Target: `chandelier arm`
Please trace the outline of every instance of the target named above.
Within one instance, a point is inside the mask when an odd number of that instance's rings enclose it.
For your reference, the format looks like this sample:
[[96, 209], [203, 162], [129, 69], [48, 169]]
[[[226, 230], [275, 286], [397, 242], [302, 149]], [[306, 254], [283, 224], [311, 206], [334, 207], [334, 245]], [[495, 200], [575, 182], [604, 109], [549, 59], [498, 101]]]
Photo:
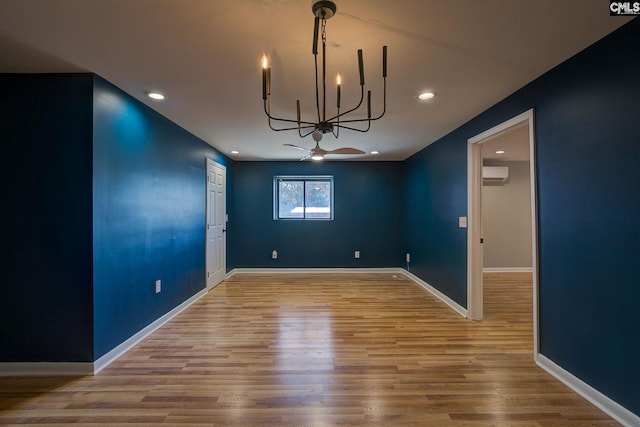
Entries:
[[295, 129], [302, 124], [301, 128], [303, 128], [316, 127], [316, 123], [310, 122], [297, 122], [296, 120], [284, 119], [275, 117], [268, 114], [267, 115], [267, 116], [270, 122], [272, 120], [277, 122], [294, 123], [296, 124], [296, 127], [292, 127], [291, 129]]
[[375, 117], [370, 117], [358, 119], [353, 119], [343, 120], [342, 123], [353, 123], [362, 122], [369, 121], [367, 122], [379, 120], [380, 119], [385, 115], [386, 111], [386, 96], [383, 98], [385, 98], [383, 106], [383, 111], [379, 116]]
[[[309, 135], [315, 132], [315, 126], [304, 126], [306, 127], [298, 128], [299, 132], [299, 136], [302, 138], [304, 138]], [[301, 131], [301, 129], [310, 129], [308, 128], [312, 128], [311, 130], [303, 135]]]
[[347, 127], [343, 125], [345, 124], [354, 123], [358, 123], [367, 122], [373, 119], [365, 118], [361, 118], [363, 119], [351, 119], [342, 121], [340, 125], [342, 127]]
[[304, 136], [306, 136], [314, 131], [315, 131], [315, 126], [304, 126], [300, 128], [299, 127], [279, 128], [274, 128], [270, 122], [269, 124], [269, 128], [272, 130], [277, 132], [282, 131], [296, 130], [303, 129], [311, 129], [313, 130]]
[[[275, 117], [270, 114], [269, 109], [267, 105], [267, 101], [265, 99], [264, 104], [264, 111], [270, 122], [270, 120], [271, 120], [283, 122], [300, 124], [304, 124], [303, 128], [314, 127], [316, 124], [312, 122], [294, 120]], [[295, 128], [290, 128], [293, 129], [297, 129]]]
[[361, 120], [363, 121], [367, 121], [368, 123], [368, 125], [366, 129], [361, 129], [355, 128], [348, 126], [341, 125], [342, 128], [350, 130], [365, 133], [363, 132], [368, 132], [370, 129], [370, 121], [366, 120]]
[[[381, 119], [385, 115], [386, 111], [386, 77], [384, 80], [383, 103], [383, 109], [382, 113], [378, 116], [369, 118], [355, 119], [343, 120], [342, 123], [352, 123], [368, 121], [375, 121]], [[332, 121], [338, 119], [343, 116], [354, 110], [349, 111], [338, 115], [329, 120]]]
[[343, 117], [359, 109], [363, 102], [364, 98], [364, 87], [365, 86], [361, 85], [361, 97], [358, 104], [353, 108], [342, 113], [337, 112], [339, 113], [337, 115], [330, 118], [327, 122], [333, 122], [341, 117]]
[[384, 85], [383, 92], [383, 109], [382, 113], [378, 116], [370, 119], [374, 121], [380, 119], [385, 115], [386, 111], [386, 76], [383, 80], [383, 87]]
[[384, 116], [384, 111], [380, 116], [376, 117], [372, 117], [370, 120], [371, 121], [376, 121], [380, 119]]
[[363, 118], [361, 119], [355, 119], [345, 120], [341, 122], [341, 127], [346, 127], [342, 125], [345, 123], [359, 123], [373, 121], [376, 119], [374, 118]]
[[[300, 134], [300, 129], [307, 129], [312, 128], [312, 133], [315, 128], [315, 124], [306, 122], [297, 122], [292, 120], [275, 118], [268, 113], [267, 112], [268, 121], [268, 125], [270, 129], [277, 132], [282, 131], [294, 130], [298, 129]], [[297, 127], [277, 128], [273, 127], [272, 120], [275, 121], [284, 122], [288, 123], [293, 122], [297, 124]], [[305, 123], [305, 125], [301, 127], [301, 123]]]
[[336, 139], [339, 137], [340, 121], [340, 110], [339, 105], [337, 109], [338, 115], [336, 116], [337, 120], [335, 124], [333, 130], [332, 128], [332, 133]]

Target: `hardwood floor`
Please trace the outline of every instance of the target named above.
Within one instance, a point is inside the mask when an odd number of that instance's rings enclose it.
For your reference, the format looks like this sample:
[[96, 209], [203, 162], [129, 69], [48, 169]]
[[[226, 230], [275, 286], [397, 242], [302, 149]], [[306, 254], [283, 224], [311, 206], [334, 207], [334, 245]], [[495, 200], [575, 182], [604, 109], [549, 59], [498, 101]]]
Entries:
[[485, 321], [474, 322], [464, 319], [405, 276], [386, 274], [311, 274], [259, 275], [241, 274], [226, 281], [96, 376], [73, 378], [0, 378], [0, 424], [155, 425], [163, 423], [178, 425], [285, 426], [381, 425], [394, 426], [593, 426], [618, 424], [534, 364], [532, 356], [532, 305], [530, 274], [485, 275]]

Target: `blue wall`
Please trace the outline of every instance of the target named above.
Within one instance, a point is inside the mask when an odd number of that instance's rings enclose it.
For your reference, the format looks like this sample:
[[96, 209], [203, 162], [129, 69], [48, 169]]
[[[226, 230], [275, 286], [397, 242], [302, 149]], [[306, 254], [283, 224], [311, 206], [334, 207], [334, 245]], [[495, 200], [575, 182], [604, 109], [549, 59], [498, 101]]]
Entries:
[[458, 227], [458, 217], [467, 215], [467, 174], [466, 140], [456, 132], [431, 145], [405, 162], [403, 210], [405, 237], [403, 241], [404, 251], [411, 254], [411, 272], [435, 287], [462, 306], [466, 306], [467, 295], [466, 270], [467, 237], [466, 230]]
[[[397, 267], [402, 265], [403, 257], [401, 251], [401, 162], [331, 162], [238, 162], [234, 163], [235, 206], [232, 258], [234, 267]], [[319, 221], [273, 220], [273, 178], [277, 175], [334, 175], [334, 221]], [[278, 260], [272, 260], [270, 254], [275, 248], [278, 252]], [[354, 250], [361, 250], [361, 257], [358, 261], [354, 257]]]
[[[2, 177], [4, 182], [2, 220], [5, 230], [1, 245], [5, 272], [0, 310], [0, 362], [92, 362], [205, 287], [205, 267], [204, 251], [206, 158], [228, 166], [228, 175], [232, 173], [231, 162], [208, 145], [99, 77], [89, 74], [2, 75], [0, 81], [0, 134], [3, 138]], [[228, 211], [232, 213], [233, 181], [228, 178]], [[162, 279], [163, 291], [155, 295], [154, 282]], [[227, 234], [234, 234], [230, 223]]]
[[91, 217], [92, 117], [91, 113], [92, 79], [90, 74], [56, 75], [24, 75], [0, 74], [0, 117], [2, 193], [1, 221], [3, 232], [0, 242], [2, 265], [2, 296], [0, 300], [0, 361], [63, 361], [80, 362], [92, 360], [92, 256]]
[[[116, 346], [205, 287], [205, 209], [206, 157], [229, 167], [229, 161], [210, 146], [99, 77], [95, 77], [94, 102], [93, 204], [94, 244], [94, 346], [96, 359]], [[162, 280], [162, 293], [155, 294], [155, 280]]]
[[[637, 125], [640, 108], [640, 58], [636, 45], [640, 39], [640, 20], [635, 19], [617, 31], [549, 72], [407, 161], [407, 181], [405, 246], [410, 249], [434, 245], [429, 240], [437, 238], [436, 256], [447, 258], [434, 265], [428, 260], [417, 259], [413, 269], [426, 280], [461, 303], [466, 303], [462, 293], [466, 278], [450, 279], [466, 269], [466, 240], [446, 222], [460, 215], [460, 206], [466, 206], [466, 140], [531, 108], [535, 108], [536, 160], [538, 208], [540, 352], [560, 366], [634, 412], [640, 415], [640, 371], [637, 360], [640, 349], [640, 311], [636, 308], [640, 297], [640, 228], [637, 217], [640, 210], [640, 167], [640, 133]], [[443, 180], [438, 171], [448, 171]], [[433, 279], [438, 273], [446, 279]]]

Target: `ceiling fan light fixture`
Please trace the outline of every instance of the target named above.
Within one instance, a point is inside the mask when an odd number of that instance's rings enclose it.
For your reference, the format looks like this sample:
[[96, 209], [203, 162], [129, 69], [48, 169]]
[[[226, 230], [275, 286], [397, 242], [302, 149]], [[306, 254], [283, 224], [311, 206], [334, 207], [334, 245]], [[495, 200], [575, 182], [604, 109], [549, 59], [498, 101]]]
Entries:
[[311, 157], [312, 160], [316, 161], [320, 161], [324, 160], [324, 156], [321, 154], [313, 154]]

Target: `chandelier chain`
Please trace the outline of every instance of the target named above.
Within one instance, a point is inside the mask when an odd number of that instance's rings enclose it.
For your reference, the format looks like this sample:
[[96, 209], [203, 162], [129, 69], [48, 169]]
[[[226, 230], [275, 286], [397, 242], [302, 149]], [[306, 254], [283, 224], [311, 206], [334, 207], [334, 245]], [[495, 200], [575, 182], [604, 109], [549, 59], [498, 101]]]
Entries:
[[323, 13], [323, 17], [321, 19], [321, 29], [322, 51], [323, 58], [322, 62], [323, 70], [322, 69], [323, 87], [323, 105], [322, 122], [326, 121], [326, 60], [325, 62], [326, 54], [326, 20]]
[[321, 21], [321, 35], [323, 44], [326, 44], [326, 19], [322, 18]]

